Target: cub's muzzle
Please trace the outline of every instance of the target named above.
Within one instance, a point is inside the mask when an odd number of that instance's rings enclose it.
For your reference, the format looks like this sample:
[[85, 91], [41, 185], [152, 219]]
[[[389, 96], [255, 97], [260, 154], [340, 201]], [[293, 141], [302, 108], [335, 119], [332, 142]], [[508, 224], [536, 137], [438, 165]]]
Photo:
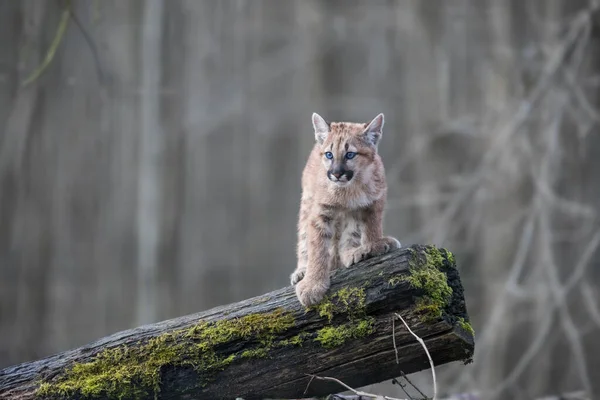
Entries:
[[351, 180], [353, 176], [353, 171], [345, 169], [342, 165], [338, 167], [334, 168], [327, 171], [327, 175], [330, 180], [334, 182], [347, 182]]

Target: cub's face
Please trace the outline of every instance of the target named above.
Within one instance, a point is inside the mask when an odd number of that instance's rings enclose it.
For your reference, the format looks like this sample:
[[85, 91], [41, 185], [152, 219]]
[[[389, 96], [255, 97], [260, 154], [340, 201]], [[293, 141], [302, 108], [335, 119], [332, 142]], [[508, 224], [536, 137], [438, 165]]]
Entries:
[[350, 183], [359, 171], [366, 168], [373, 159], [374, 149], [362, 143], [359, 138], [352, 135], [346, 135], [336, 132], [331, 134], [324, 142], [321, 147], [321, 158], [328, 179], [335, 184], [339, 186], [344, 186]]
[[377, 153], [377, 145], [382, 133], [383, 121], [383, 115], [379, 114], [370, 124], [338, 122], [327, 123], [317, 114], [313, 114], [313, 125], [315, 129], [315, 136], [320, 149], [320, 154], [324, 172], [331, 183], [339, 187], [344, 187], [368, 177], [365, 173], [373, 162]]

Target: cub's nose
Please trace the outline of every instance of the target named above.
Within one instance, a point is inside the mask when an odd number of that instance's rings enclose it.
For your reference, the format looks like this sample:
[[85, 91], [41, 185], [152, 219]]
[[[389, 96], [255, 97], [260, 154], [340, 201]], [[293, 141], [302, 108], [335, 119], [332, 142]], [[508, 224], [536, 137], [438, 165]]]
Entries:
[[340, 178], [343, 174], [344, 173], [338, 172], [333, 172], [332, 174], [336, 179], [340, 179]]

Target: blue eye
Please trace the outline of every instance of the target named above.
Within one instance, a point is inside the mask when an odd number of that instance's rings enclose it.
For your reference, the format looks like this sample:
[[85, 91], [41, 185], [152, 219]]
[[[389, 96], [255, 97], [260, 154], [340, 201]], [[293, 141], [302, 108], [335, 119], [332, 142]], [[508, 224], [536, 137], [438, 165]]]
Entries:
[[347, 159], [351, 159], [355, 157], [356, 155], [356, 153], [354, 152], [347, 152], [345, 156]]
[[333, 154], [330, 152], [326, 152], [325, 155], [327, 159], [333, 159]]

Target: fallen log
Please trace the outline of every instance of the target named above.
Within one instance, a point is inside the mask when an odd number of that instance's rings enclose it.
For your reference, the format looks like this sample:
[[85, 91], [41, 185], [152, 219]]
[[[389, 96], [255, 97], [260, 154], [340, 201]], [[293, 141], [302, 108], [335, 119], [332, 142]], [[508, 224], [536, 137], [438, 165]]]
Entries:
[[0, 399], [66, 399], [89, 398], [118, 399], [148, 398], [169, 399], [180, 398], [223, 399], [303, 398], [339, 392], [342, 388], [332, 382], [311, 380], [310, 375], [334, 377], [355, 388], [429, 368], [429, 361], [422, 347], [400, 323], [395, 324], [395, 350], [392, 337], [392, 319], [395, 313], [400, 314], [415, 333], [425, 341], [435, 365], [456, 361], [470, 362], [474, 351], [474, 335], [470, 327], [460, 279], [452, 254], [444, 249], [417, 245], [364, 261], [351, 268], [336, 271], [328, 295], [319, 305], [306, 309], [298, 302], [291, 286], [264, 295], [199, 313], [116, 333], [85, 346], [36, 361], [23, 363], [0, 371]]

